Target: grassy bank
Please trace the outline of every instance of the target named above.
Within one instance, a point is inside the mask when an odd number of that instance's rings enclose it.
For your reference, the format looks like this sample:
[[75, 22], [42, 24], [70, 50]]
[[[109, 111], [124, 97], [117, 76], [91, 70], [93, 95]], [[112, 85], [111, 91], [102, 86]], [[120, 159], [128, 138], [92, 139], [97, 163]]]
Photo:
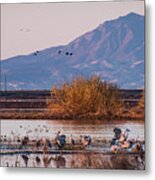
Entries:
[[88, 119], [88, 121], [103, 120], [144, 120], [144, 117], [140, 115], [138, 116], [132, 116], [128, 115], [119, 117], [107, 117], [109, 116], [101, 117], [77, 117], [71, 118], [60, 115], [49, 115], [48, 113], [44, 112], [4, 112], [0, 112], [0, 118], [1, 120], [8, 119], [18, 119], [37, 120], [72, 120], [85, 121], [85, 123]]

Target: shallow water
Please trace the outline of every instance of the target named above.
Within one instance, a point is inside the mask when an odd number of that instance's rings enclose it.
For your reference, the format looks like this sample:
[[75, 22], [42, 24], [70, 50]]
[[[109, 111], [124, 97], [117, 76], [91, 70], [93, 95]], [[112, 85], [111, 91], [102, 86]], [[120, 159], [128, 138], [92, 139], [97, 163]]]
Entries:
[[23, 136], [28, 135], [29, 137], [36, 138], [46, 137], [51, 138], [55, 137], [56, 133], [60, 130], [62, 134], [65, 134], [68, 138], [72, 134], [75, 138], [80, 136], [81, 135], [91, 135], [92, 138], [98, 138], [111, 139], [113, 136], [113, 130], [116, 126], [120, 128], [124, 131], [126, 128], [130, 129], [129, 139], [135, 139], [137, 138], [141, 140], [144, 140], [144, 125], [143, 121], [121, 121], [123, 120], [117, 121], [105, 121], [107, 122], [98, 121], [95, 123], [90, 122], [81, 124], [79, 121], [75, 120], [64, 120], [66, 121], [58, 120], [6, 120], [1, 120], [1, 135], [7, 135], [7, 137], [19, 136], [19, 137]]
[[[58, 168], [102, 168], [106, 169], [108, 168], [113, 169], [119, 167], [116, 162], [118, 157], [114, 157], [110, 155], [105, 155], [103, 152], [102, 140], [110, 140], [114, 135], [112, 130], [116, 127], [122, 128], [123, 132], [126, 128], [130, 129], [129, 139], [135, 139], [144, 140], [144, 121], [126, 121], [120, 120], [116, 121], [96, 121], [94, 122], [90, 121], [86, 121], [86, 120], [82, 122], [77, 120], [20, 120], [1, 120], [1, 137], [6, 137], [7, 139], [14, 140], [19, 137], [29, 136], [30, 139], [37, 139], [46, 137], [52, 141], [55, 137], [57, 132], [61, 130], [61, 134], [65, 134], [69, 143], [70, 141], [71, 133], [75, 141], [79, 139], [81, 135], [90, 135], [92, 138], [92, 143], [99, 142], [101, 146], [96, 148], [92, 149], [91, 153], [66, 154], [60, 153], [52, 155], [46, 154], [44, 155], [48, 158], [52, 157], [53, 158], [47, 167]], [[1, 166], [8, 166], [6, 165], [13, 166], [27, 167], [26, 166], [22, 157], [22, 154], [15, 154], [11, 155], [1, 155]], [[45, 167], [43, 160], [44, 156], [43, 154], [29, 154], [28, 167]], [[126, 169], [140, 169], [144, 169], [144, 164], [142, 163], [140, 164], [140, 168], [135, 159], [135, 157], [127, 155], [122, 155], [123, 163], [126, 161]], [[38, 156], [42, 161], [38, 164], [36, 163], [35, 158]], [[96, 154], [93, 153], [98, 150], [100, 152]], [[120, 165], [122, 160], [118, 159], [120, 161], [119, 163]], [[59, 160], [59, 155], [60, 157], [60, 163]], [[123, 166], [119, 168], [124, 168]], [[53, 160], [57, 158], [57, 160]]]

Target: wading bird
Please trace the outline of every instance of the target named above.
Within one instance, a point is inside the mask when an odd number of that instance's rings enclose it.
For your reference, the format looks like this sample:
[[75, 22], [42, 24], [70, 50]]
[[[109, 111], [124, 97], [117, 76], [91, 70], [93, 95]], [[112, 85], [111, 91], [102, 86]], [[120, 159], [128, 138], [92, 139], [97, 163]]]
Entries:
[[71, 144], [73, 145], [77, 144], [75, 142], [75, 138], [74, 140], [72, 133], [71, 135]]
[[27, 155], [22, 155], [21, 157], [23, 158], [26, 168], [28, 165], [28, 161], [29, 159]]
[[60, 148], [63, 148], [65, 146], [66, 142], [66, 136], [64, 135], [60, 135], [60, 131], [59, 130], [56, 136], [55, 141], [56, 145]]
[[92, 140], [90, 136], [86, 135], [85, 136], [81, 136], [81, 142], [84, 147], [86, 147], [91, 144]]
[[35, 159], [35, 160], [38, 166], [40, 165], [41, 161], [41, 160], [37, 155]]

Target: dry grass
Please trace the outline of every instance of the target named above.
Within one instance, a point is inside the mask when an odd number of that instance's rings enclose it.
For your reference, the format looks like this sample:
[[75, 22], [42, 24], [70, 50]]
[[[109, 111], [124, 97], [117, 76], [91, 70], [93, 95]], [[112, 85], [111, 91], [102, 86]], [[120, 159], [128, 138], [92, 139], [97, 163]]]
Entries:
[[124, 154], [118, 155], [105, 155], [101, 153], [99, 154], [90, 153], [88, 154], [82, 154], [74, 155], [71, 160], [71, 167], [74, 168], [84, 168], [101, 169], [129, 169], [144, 170], [145, 168], [144, 158], [143, 160], [142, 158], [140, 162], [139, 160], [140, 156], [138, 155], [136, 156]]
[[58, 88], [54, 85], [51, 92], [51, 96], [52, 97], [47, 100], [47, 106], [49, 110], [50, 108], [49, 114], [55, 115], [60, 114], [66, 117], [74, 119], [79, 118], [92, 118], [113, 117], [117, 117], [121, 116], [124, 110], [124, 104], [120, 99], [117, 85], [106, 82], [102, 82], [99, 76], [93, 76], [87, 79], [86, 79], [82, 77], [78, 77], [74, 78], [72, 82], [70, 84], [64, 83], [63, 83], [61, 87]]
[[[47, 98], [47, 102], [44, 105], [44, 107], [47, 107], [47, 110], [43, 112], [34, 112], [33, 110], [28, 112], [20, 111], [6, 111], [0, 112], [0, 117], [3, 119], [65, 119], [92, 120], [109, 119], [107, 120], [113, 119], [111, 120], [118, 119], [116, 120], [127, 119], [127, 120], [134, 119], [144, 119], [145, 113], [144, 115], [145, 110], [144, 103], [144, 91], [138, 104], [128, 108], [126, 112], [126, 105], [121, 99], [119, 91], [121, 91], [117, 85], [106, 82], [102, 82], [100, 78], [101, 77], [93, 76], [87, 79], [82, 77], [78, 77], [74, 78], [72, 82], [69, 84], [65, 82], [59, 88], [54, 85], [51, 91], [51, 96]], [[22, 106], [25, 107], [25, 105], [23, 102]], [[39, 104], [39, 108], [43, 106]], [[20, 109], [14, 107], [16, 110]]]

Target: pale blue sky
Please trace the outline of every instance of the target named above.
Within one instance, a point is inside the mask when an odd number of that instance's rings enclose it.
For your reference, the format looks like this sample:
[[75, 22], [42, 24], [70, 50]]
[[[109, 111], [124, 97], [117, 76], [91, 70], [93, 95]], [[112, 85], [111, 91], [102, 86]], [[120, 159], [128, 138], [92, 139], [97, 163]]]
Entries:
[[21, 4], [2, 4], [1, 9], [1, 58], [5, 59], [9, 57], [24, 54], [28, 54], [34, 51], [39, 50], [53, 46], [64, 45], [68, 43], [74, 39], [82, 34], [95, 28], [100, 24], [107, 20], [114, 19], [120, 16], [126, 15], [130, 12], [135, 12], [144, 15], [144, 1], [118, 1], [114, 2], [102, 2], [62, 3]]

